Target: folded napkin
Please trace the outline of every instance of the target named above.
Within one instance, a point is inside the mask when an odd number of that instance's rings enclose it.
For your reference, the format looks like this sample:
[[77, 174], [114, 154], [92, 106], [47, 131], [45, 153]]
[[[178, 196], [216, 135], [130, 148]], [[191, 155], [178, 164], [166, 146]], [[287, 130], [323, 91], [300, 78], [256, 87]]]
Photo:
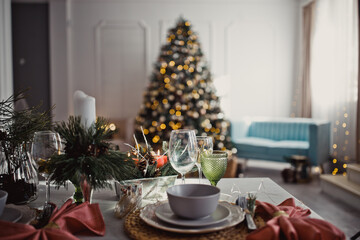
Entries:
[[253, 232], [247, 236], [246, 240], [253, 240], [268, 239], [275, 240], [279, 239], [296, 240], [326, 240], [330, 239], [335, 240], [345, 240], [346, 238], [343, 232], [336, 227], [330, 223], [320, 219], [316, 219], [303, 217], [293, 217], [279, 216], [267, 222], [267, 224], [262, 228]]
[[282, 239], [293, 240], [325, 240], [329, 239], [336, 240], [346, 239], [344, 233], [336, 227], [330, 223], [320, 219], [315, 219], [306, 217], [312, 213], [307, 209], [303, 209], [295, 205], [295, 199], [289, 198], [277, 206], [265, 202], [257, 201], [256, 215], [257, 214], [265, 219], [269, 219], [265, 226], [249, 234], [246, 239], [251, 240], [269, 239], [274, 240]]
[[286, 215], [289, 217], [302, 217], [309, 216], [312, 212], [308, 209], [304, 209], [298, 206], [296, 206], [295, 201], [293, 198], [289, 198], [284, 201], [278, 205], [276, 206], [272, 204], [265, 202], [260, 201], [256, 201], [256, 214], [260, 216], [266, 221], [270, 220], [274, 217], [282, 215]]
[[45, 240], [49, 239], [53, 240], [60, 239], [68, 240], [79, 239], [72, 234], [79, 234], [83, 235], [92, 234], [103, 236], [105, 233], [105, 224], [98, 204], [91, 204], [86, 202], [79, 205], [73, 204], [71, 198], [59, 209], [55, 209], [47, 225], [43, 228], [37, 229], [31, 225], [16, 223], [12, 223], [0, 220], [0, 239], [12, 240], [27, 239], [40, 239]]

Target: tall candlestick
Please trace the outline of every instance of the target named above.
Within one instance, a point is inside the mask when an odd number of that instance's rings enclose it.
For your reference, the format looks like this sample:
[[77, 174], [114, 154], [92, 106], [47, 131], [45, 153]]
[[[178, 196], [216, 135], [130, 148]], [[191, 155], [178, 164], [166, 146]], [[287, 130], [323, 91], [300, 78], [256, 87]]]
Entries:
[[80, 116], [81, 118], [81, 123], [86, 127], [84, 128], [89, 128], [94, 122], [95, 124], [96, 117], [95, 98], [87, 95], [82, 91], [78, 90], [74, 92], [74, 115], [76, 116]]

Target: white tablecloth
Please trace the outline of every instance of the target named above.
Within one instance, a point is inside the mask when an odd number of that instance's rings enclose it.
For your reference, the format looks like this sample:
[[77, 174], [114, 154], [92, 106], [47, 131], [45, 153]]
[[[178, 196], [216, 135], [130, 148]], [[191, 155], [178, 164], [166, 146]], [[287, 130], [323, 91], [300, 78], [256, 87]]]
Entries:
[[[274, 204], [279, 204], [287, 198], [294, 197], [269, 178], [224, 178], [217, 184], [223, 194], [231, 194], [231, 189], [235, 186], [243, 193], [251, 191], [257, 191], [261, 182], [264, 184], [257, 196], [257, 200], [265, 201]], [[99, 203], [105, 221], [106, 229], [106, 234], [103, 239], [129, 239], [124, 232], [123, 221], [115, 217], [113, 213], [115, 205], [117, 201], [115, 190], [103, 189], [99, 191], [95, 191], [92, 198], [94, 203]], [[67, 190], [64, 187], [57, 190], [53, 187], [51, 190], [51, 201], [60, 206], [70, 197], [74, 194], [74, 187], [70, 184]], [[28, 205], [31, 207], [41, 207], [44, 201], [45, 189], [45, 182], [40, 183], [39, 195], [38, 199]], [[98, 236], [77, 236], [81, 239], [102, 239]], [[186, 179], [186, 183], [198, 183], [198, 179]], [[304, 208], [308, 208], [308, 207], [296, 199], [296, 204]], [[311, 217], [316, 218], [321, 218], [319, 215], [312, 211]], [[202, 183], [209, 184], [209, 182], [204, 178]], [[179, 178], [175, 184], [180, 184]]]

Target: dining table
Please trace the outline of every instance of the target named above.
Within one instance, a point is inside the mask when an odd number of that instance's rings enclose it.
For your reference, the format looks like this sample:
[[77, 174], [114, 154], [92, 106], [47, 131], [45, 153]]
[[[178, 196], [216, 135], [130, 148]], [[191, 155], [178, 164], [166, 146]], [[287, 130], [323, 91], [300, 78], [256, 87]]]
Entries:
[[[221, 192], [221, 198], [225, 198], [226, 201], [233, 201], [239, 194], [253, 191], [257, 191], [257, 199], [266, 202], [276, 205], [289, 198], [294, 198], [297, 205], [305, 209], [309, 209], [304, 203], [297, 199], [276, 183], [271, 178], [222, 178], [217, 185]], [[124, 218], [120, 219], [115, 217], [114, 212], [115, 206], [119, 200], [118, 199], [114, 187], [111, 189], [102, 189], [94, 191], [92, 197], [92, 203], [98, 203], [103, 216], [106, 228], [105, 236], [90, 236], [78, 235], [77, 237], [81, 239], [104, 239], [108, 240], [115, 239], [130, 239], [126, 234], [124, 230]], [[74, 193], [74, 188], [71, 183], [66, 186], [58, 188], [52, 185], [51, 188], [51, 201], [59, 207], [68, 199], [72, 197]], [[40, 180], [39, 187], [38, 198], [27, 205], [31, 208], [41, 208], [45, 199], [45, 182]], [[187, 178], [185, 184], [194, 183], [199, 183], [199, 179], [191, 178]], [[311, 211], [310, 217], [315, 218], [322, 219], [319, 215], [310, 209]], [[201, 184], [210, 184], [207, 179], [202, 179]], [[181, 184], [181, 179], [176, 179], [175, 184]]]

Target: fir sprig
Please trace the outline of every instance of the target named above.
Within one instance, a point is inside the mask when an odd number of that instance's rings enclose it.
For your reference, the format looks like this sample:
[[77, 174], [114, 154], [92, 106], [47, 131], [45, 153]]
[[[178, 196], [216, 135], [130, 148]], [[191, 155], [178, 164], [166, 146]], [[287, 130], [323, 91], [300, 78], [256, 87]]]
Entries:
[[26, 98], [25, 94], [27, 90], [25, 90], [11, 96], [8, 99], [0, 101], [0, 144], [3, 152], [4, 152], [8, 168], [8, 174], [14, 173], [21, 163], [15, 156], [17, 151], [23, 146], [26, 150], [29, 146], [25, 145], [31, 141], [35, 132], [51, 128], [51, 112], [52, 108], [47, 111], [43, 112], [40, 111], [41, 104], [34, 107], [30, 107], [20, 111], [15, 111], [14, 106], [16, 102]]
[[88, 130], [83, 126], [80, 117], [69, 116], [68, 122], [61, 122], [55, 126], [55, 130], [58, 132], [65, 143], [65, 154], [53, 156], [50, 161], [49, 165], [49, 169], [52, 173], [51, 180], [59, 185], [63, 185], [68, 179], [78, 186], [80, 177], [84, 174], [94, 189], [108, 187], [109, 185], [108, 180], [112, 178], [128, 179], [137, 177], [133, 160], [129, 158], [126, 154], [110, 150], [108, 141], [113, 133], [107, 126], [109, 125], [106, 119], [99, 117], [96, 122]]
[[70, 116], [67, 122], [58, 123], [55, 128], [65, 143], [64, 154], [53, 156], [49, 162], [49, 169], [52, 174], [51, 179], [58, 185], [64, 185], [68, 179], [75, 185], [80, 185], [80, 177], [84, 175], [94, 189], [107, 187], [111, 187], [108, 181], [110, 179], [115, 179], [119, 181], [149, 177], [173, 175], [178, 173], [173, 169], [169, 163], [165, 165], [160, 169], [156, 168], [156, 164], [151, 165], [145, 177], [132, 158], [136, 156], [123, 152], [110, 150], [108, 141], [114, 133], [107, 127], [109, 124], [107, 120], [99, 117], [94, 125], [87, 130], [82, 124], [80, 117], [76, 117]]
[[[146, 144], [147, 142], [147, 147], [137, 144], [134, 148], [128, 144], [125, 144], [131, 147], [131, 151], [128, 154], [130, 159], [136, 159], [137, 162], [135, 171], [137, 171], [136, 175], [145, 178], [150, 178], [162, 176], [178, 175], [178, 173], [171, 165], [169, 161], [161, 167], [158, 167], [157, 158], [155, 153], [152, 148], [150, 144], [148, 144], [144, 135], [143, 134]], [[166, 153], [168, 149], [163, 149]], [[123, 179], [116, 179], [121, 181], [125, 179]]]
[[110, 150], [107, 154], [103, 154], [96, 157], [92, 156], [81, 155], [80, 157], [74, 158], [68, 158], [67, 155], [56, 155], [51, 159], [49, 167], [52, 173], [51, 180], [55, 182], [58, 185], [64, 185], [67, 180], [70, 180], [74, 185], [79, 185], [79, 180], [81, 175], [85, 174], [92, 187], [95, 189], [101, 188], [110, 187], [108, 180], [113, 178], [118, 179], [131, 179], [139, 177], [134, 170], [136, 167], [133, 161], [127, 158], [126, 154]]
[[160, 168], [160, 174], [161, 172], [160, 176], [167, 176], [174, 175], [178, 175], [178, 173], [171, 165], [169, 161], [165, 164], [165, 165]]

